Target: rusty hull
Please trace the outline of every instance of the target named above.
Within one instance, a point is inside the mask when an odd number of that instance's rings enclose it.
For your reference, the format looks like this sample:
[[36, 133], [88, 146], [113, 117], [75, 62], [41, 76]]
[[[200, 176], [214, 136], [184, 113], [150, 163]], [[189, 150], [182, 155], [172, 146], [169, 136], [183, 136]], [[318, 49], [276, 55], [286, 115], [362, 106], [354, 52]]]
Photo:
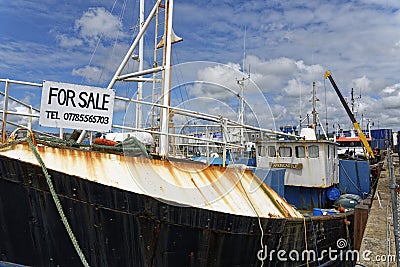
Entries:
[[[205, 166], [201, 164], [193, 163], [173, 162], [143, 158], [138, 158], [121, 155], [73, 149], [57, 148], [39, 145], [37, 148], [47, 168], [53, 170], [75, 176], [105, 185], [153, 197], [165, 202], [183, 206], [188, 206], [245, 216], [285, 218], [302, 217], [302, 215], [298, 212], [274, 191], [266, 185], [260, 182], [258, 177], [240, 167], [226, 168], [215, 166]], [[17, 144], [9, 149], [0, 151], [0, 155], [26, 162], [38, 164], [28, 144]]]

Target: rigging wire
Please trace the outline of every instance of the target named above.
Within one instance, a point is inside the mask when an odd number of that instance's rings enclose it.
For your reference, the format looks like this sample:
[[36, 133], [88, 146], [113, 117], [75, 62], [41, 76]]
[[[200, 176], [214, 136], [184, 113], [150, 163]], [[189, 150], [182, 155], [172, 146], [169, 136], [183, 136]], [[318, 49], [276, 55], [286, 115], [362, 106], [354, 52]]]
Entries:
[[[117, 31], [117, 33], [113, 43], [112, 50], [106, 64], [106, 66], [110, 65], [110, 63], [114, 55], [115, 50], [118, 40], [120, 33], [120, 31]], [[122, 25], [122, 20], [124, 16], [125, 10], [126, 10], [127, 0], [124, 0], [123, 6], [122, 7], [121, 12], [119, 16], [119, 21]], [[102, 70], [100, 74], [98, 79], [98, 83], [99, 83], [104, 73], [104, 69], [106, 68], [102, 68]], [[110, 12], [112, 13], [115, 6], [114, 4], [112, 11]], [[118, 0], [114, 0], [116, 1]]]
[[[94, 58], [94, 54], [95, 55], [98, 48], [101, 40], [104, 34], [103, 31], [100, 35], [100, 36], [97, 41], [95, 48], [91, 55], [88, 65], [89, 66], [91, 65]], [[117, 1], [118, 0], [115, 0], [111, 10], [110, 13], [112, 13], [116, 5]], [[83, 82], [85, 78], [86, 77], [82, 76], [81, 83], [83, 83]], [[98, 82], [100, 79], [99, 77]]]
[[[187, 91], [186, 84], [185, 84], [182, 86], [178, 86], [180, 87], [176, 89], [178, 89], [181, 101], [181, 103], [184, 109], [186, 109], [186, 103], [190, 103], [189, 101], [189, 97]], [[183, 77], [182, 70], [181, 68], [174, 68], [178, 71], [174, 72], [177, 80], [177, 83], [175, 84], [181, 84], [181, 80], [180, 77]], [[172, 65], [176, 65], [176, 66], [180, 64], [180, 62], [177, 51], [175, 50], [173, 50], [173, 60], [174, 58], [176, 62], [177, 63]], [[186, 95], [186, 99], [184, 99], [182, 92], [183, 89], [185, 91]], [[182, 87], [184, 88], [182, 89], [181, 87]]]

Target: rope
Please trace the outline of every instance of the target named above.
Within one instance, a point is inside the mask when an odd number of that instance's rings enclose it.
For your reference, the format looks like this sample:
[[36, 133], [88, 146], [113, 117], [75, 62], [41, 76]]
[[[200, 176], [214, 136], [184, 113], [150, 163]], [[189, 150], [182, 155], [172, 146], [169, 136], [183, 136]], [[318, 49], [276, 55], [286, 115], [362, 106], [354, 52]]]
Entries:
[[[355, 165], [357, 180], [358, 187], [361, 191], [362, 189], [361, 182], [359, 172], [358, 166], [358, 162], [356, 159], [355, 164]], [[363, 200], [364, 198], [364, 192], [361, 192], [361, 196]]]
[[49, 189], [59, 214], [66, 230], [79, 257], [82, 263], [85, 267], [89, 267], [89, 265], [85, 258], [85, 257], [74, 235], [66, 217], [63, 210], [59, 199], [56, 193], [51, 180], [51, 177], [48, 172], [47, 169], [34, 144], [33, 137], [30, 135], [28, 135], [27, 139], [29, 146], [31, 149], [35, 157], [39, 163], [45, 176]]
[[[306, 220], [305, 216], [303, 219], [304, 229], [305, 246], [305, 248], [308, 253], [308, 248], [307, 235]], [[307, 255], [307, 267], [309, 267], [309, 258]]]
[[5, 143], [0, 144], [0, 149], [2, 149], [12, 146], [16, 144], [20, 144], [26, 142], [26, 138], [22, 138], [24, 139], [12, 140], [14, 141], [9, 141]]
[[316, 255], [318, 263], [318, 266], [321, 266], [320, 262], [317, 242], [317, 238], [312, 217], [307, 216], [310, 218], [311, 224], [313, 235], [314, 242]]

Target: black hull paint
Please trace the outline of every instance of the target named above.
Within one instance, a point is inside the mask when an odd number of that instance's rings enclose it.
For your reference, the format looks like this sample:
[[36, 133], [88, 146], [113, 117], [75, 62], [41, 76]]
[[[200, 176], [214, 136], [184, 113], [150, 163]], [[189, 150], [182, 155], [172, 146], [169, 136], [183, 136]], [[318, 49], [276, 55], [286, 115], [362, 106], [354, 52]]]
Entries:
[[[107, 186], [69, 175], [49, 170], [55, 189], [59, 196], [65, 213], [81, 248], [91, 266], [244, 266], [261, 266], [256, 254], [261, 249], [260, 240], [260, 231], [257, 218], [224, 213], [191, 207], [183, 207], [165, 203], [151, 197]], [[4, 261], [33, 266], [82, 266], [57, 212], [40, 167], [4, 157], [0, 157], [0, 261]], [[269, 250], [299, 251], [305, 249], [304, 219], [261, 219], [264, 232], [264, 243]], [[321, 251], [330, 248], [337, 249], [336, 242], [339, 238], [347, 238], [353, 234], [353, 214], [346, 217], [351, 222], [350, 226], [345, 226], [344, 217], [318, 217], [306, 219], [307, 231], [308, 249]], [[266, 259], [264, 266], [306, 266], [306, 262], [280, 262], [274, 256], [272, 260]], [[309, 262], [309, 266], [318, 266], [318, 262]], [[351, 262], [342, 262], [338, 264], [352, 266]], [[324, 263], [329, 259], [323, 259], [319, 263]]]

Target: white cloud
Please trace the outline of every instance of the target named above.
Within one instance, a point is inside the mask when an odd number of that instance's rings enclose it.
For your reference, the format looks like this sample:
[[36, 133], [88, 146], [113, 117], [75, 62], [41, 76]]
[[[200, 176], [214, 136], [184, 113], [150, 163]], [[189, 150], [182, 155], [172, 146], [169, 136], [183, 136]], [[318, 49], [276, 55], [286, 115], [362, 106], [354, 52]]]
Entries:
[[107, 40], [111, 40], [115, 38], [119, 35], [123, 35], [121, 30], [123, 25], [119, 19], [104, 8], [100, 7], [91, 8], [83, 14], [81, 18], [75, 21], [75, 29], [84, 40], [91, 45], [95, 44], [99, 38], [103, 38]]
[[102, 71], [100, 68], [93, 66], [84, 66], [86, 67], [75, 69], [75, 67], [72, 71], [72, 75], [80, 76], [85, 77], [88, 82], [94, 82], [99, 83], [101, 78]]
[[56, 36], [56, 38], [61, 46], [66, 48], [70, 48], [78, 46], [80, 46], [84, 43], [83, 42], [81, 39], [73, 37], [68, 37], [68, 36], [64, 34], [60, 34]]
[[360, 93], [364, 94], [371, 91], [372, 88], [370, 86], [371, 82], [365, 75], [360, 78], [359, 78], [352, 80], [351, 87], [354, 88], [354, 93], [356, 94]]
[[394, 93], [398, 95], [399, 93], [400, 95], [400, 83], [396, 83], [398, 84], [394, 84], [390, 86], [388, 86], [382, 90], [382, 93], [385, 95], [390, 95], [394, 94]]

